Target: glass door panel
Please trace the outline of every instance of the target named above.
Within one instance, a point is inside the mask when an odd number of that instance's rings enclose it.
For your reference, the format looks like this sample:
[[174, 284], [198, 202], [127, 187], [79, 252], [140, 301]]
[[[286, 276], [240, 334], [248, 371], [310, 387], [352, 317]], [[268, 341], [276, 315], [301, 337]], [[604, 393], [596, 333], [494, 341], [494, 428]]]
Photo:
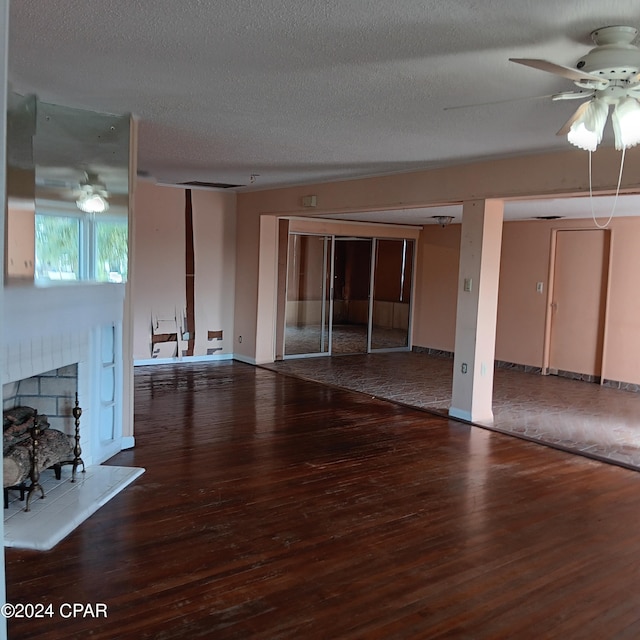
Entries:
[[372, 243], [372, 239], [360, 238], [344, 238], [336, 237], [333, 280], [333, 296], [331, 346], [332, 355], [343, 354], [368, 353], [368, 328]]
[[284, 340], [284, 356], [319, 355], [329, 353], [329, 296], [328, 277], [330, 262], [330, 236], [290, 234], [288, 244], [285, 335]]
[[402, 240], [378, 239], [376, 243], [376, 255], [374, 273], [374, 289], [372, 311], [371, 350], [381, 350], [409, 348], [409, 327], [414, 241]]

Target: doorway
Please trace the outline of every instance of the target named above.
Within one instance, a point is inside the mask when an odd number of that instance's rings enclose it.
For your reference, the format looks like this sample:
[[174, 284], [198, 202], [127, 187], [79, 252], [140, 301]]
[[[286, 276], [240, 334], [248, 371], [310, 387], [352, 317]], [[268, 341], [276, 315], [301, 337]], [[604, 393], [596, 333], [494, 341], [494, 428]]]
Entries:
[[414, 241], [407, 239], [385, 239], [304, 234], [294, 231], [288, 235], [286, 275], [285, 317], [283, 357], [304, 357], [369, 353], [373, 351], [408, 350], [410, 346], [410, 312], [414, 255]]
[[607, 230], [592, 229], [588, 230], [558, 230], [556, 234], [552, 300], [551, 305], [549, 361], [549, 373], [578, 376], [587, 380], [599, 382], [602, 374], [602, 368], [609, 255], [610, 234]]

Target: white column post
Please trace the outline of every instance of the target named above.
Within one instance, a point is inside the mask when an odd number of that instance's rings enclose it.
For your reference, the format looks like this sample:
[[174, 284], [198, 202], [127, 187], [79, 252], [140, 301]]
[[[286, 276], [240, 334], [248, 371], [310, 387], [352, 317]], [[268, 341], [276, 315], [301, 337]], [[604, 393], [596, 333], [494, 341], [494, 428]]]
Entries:
[[493, 422], [492, 404], [496, 322], [503, 214], [503, 202], [499, 200], [476, 200], [464, 202], [460, 251], [452, 399], [448, 415], [473, 422], [489, 424]]

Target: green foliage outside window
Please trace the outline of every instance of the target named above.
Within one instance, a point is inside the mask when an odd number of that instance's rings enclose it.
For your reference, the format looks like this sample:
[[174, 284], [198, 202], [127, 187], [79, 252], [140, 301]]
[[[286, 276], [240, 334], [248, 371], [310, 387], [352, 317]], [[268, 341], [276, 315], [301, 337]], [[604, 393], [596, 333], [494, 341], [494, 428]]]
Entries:
[[45, 280], [75, 280], [86, 279], [104, 282], [126, 282], [128, 273], [128, 231], [126, 219], [99, 220], [92, 217], [84, 217], [45, 215], [38, 214], [36, 218], [36, 279]]
[[74, 218], [37, 215], [36, 220], [36, 278], [62, 280], [70, 280], [79, 279], [79, 220]]
[[128, 232], [126, 222], [96, 222], [97, 242], [96, 281], [122, 282], [127, 280], [127, 250]]

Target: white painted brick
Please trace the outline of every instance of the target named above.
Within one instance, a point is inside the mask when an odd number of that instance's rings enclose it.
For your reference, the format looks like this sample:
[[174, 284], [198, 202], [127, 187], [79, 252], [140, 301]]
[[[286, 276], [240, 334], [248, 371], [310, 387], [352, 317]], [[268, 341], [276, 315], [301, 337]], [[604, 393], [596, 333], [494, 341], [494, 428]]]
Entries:
[[40, 413], [48, 415], [56, 415], [57, 403], [55, 398], [44, 398], [36, 396], [19, 396], [18, 400], [21, 406], [28, 406], [36, 409]]
[[11, 344], [7, 346], [4, 355], [5, 359], [5, 363], [4, 367], [9, 380], [16, 380], [20, 378], [17, 374], [18, 364], [20, 360], [20, 349], [19, 344]]
[[[57, 397], [57, 416], [72, 416], [72, 410], [75, 405], [75, 397]], [[71, 420], [73, 418], [68, 418]]]
[[16, 381], [3, 385], [3, 398], [5, 399], [9, 398], [13, 398], [17, 395], [18, 383]]
[[48, 420], [51, 428], [56, 429], [65, 433], [69, 434], [73, 432], [72, 424], [71, 426], [68, 418], [51, 416], [47, 415]]
[[39, 378], [35, 377], [20, 380], [18, 384], [18, 389], [15, 395], [39, 395], [40, 392], [39, 387]]
[[68, 377], [77, 378], [77, 364], [72, 364], [64, 367], [59, 368], [57, 371], [57, 377]]
[[75, 378], [56, 378], [42, 377], [40, 381], [40, 394], [43, 396], [63, 396], [74, 397], [76, 389], [76, 382]]

